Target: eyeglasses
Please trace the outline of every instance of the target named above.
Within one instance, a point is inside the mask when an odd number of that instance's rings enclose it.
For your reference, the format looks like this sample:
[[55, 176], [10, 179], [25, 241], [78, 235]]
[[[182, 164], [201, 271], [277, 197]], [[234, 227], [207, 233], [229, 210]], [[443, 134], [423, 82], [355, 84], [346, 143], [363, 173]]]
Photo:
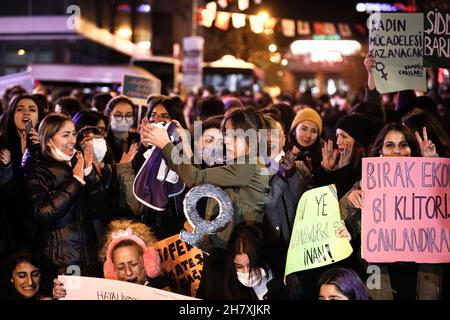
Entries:
[[124, 115], [120, 113], [117, 113], [113, 114], [113, 116], [116, 121], [120, 121], [125, 118], [127, 120], [131, 120], [133, 119], [133, 115], [134, 114], [128, 113]]
[[171, 119], [170, 115], [166, 113], [160, 114], [153, 112], [150, 114], [150, 118], [157, 119], [165, 120], [170, 121]]

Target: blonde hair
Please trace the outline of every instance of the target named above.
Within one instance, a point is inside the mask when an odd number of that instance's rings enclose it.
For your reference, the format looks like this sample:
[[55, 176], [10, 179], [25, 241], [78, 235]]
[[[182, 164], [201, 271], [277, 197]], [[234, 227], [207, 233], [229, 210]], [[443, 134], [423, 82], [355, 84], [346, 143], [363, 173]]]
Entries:
[[127, 219], [113, 220], [108, 226], [108, 230], [104, 240], [104, 243], [99, 253], [100, 260], [106, 260], [107, 250], [109, 245], [112, 241], [112, 234], [117, 231], [124, 230], [128, 228], [132, 228], [133, 235], [135, 235], [143, 240], [147, 246], [150, 246], [157, 242], [157, 240], [152, 231], [150, 227], [149, 227], [143, 223]]

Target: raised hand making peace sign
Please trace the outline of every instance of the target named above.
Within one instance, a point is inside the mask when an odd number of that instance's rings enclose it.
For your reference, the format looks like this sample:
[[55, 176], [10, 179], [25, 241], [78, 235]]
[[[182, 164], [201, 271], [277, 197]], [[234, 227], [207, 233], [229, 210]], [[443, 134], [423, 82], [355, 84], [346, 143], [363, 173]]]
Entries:
[[415, 131], [415, 135], [420, 147], [421, 151], [421, 155], [424, 157], [440, 157], [437, 153], [435, 145], [433, 144], [431, 140], [428, 140], [427, 130], [426, 127], [423, 127], [423, 139], [417, 131]]

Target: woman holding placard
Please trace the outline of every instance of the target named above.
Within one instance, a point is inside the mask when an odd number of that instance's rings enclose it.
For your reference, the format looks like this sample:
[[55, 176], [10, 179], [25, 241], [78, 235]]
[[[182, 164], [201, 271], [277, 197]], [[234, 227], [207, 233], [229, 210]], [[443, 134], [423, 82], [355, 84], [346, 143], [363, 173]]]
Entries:
[[[144, 224], [130, 220], [114, 220], [109, 225], [105, 243], [99, 254], [100, 258], [104, 261], [103, 271], [105, 279], [124, 281], [170, 291], [167, 278], [162, 274], [160, 257], [158, 252], [151, 246], [157, 241], [150, 228]], [[56, 300], [66, 296], [66, 290], [62, 282], [58, 278], [54, 279], [53, 296]]]
[[[442, 292], [442, 267], [438, 264], [423, 265], [409, 262], [400, 262], [381, 265], [381, 270], [380, 278], [382, 287], [371, 290], [371, 295], [374, 299], [389, 300], [409, 300], [420, 299], [426, 296], [427, 299], [440, 299]], [[416, 138], [409, 128], [402, 124], [398, 123], [389, 123], [380, 131], [375, 140], [369, 156], [392, 157], [419, 157], [424, 153], [418, 142], [419, 136], [423, 143], [423, 147], [429, 149], [428, 155], [433, 156], [435, 151], [435, 147], [431, 141], [427, 139], [426, 128], [423, 132], [424, 134], [423, 139], [416, 131]], [[364, 193], [361, 189], [360, 182], [357, 182], [353, 188], [340, 201], [341, 213], [350, 229], [353, 238], [358, 240], [351, 244], [356, 245], [361, 243], [361, 211], [364, 201]], [[365, 261], [360, 259], [364, 270], [370, 265]], [[416, 289], [416, 283], [421, 284], [419, 289]], [[354, 250], [359, 252], [358, 247]]]

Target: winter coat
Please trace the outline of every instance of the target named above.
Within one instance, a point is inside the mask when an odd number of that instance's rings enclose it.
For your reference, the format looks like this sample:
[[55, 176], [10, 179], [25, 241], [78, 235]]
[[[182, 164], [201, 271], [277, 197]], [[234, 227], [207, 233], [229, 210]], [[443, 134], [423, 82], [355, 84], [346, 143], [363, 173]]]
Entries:
[[[269, 184], [269, 175], [263, 175], [262, 172], [263, 165], [257, 164], [252, 164], [248, 161], [244, 164], [235, 163], [202, 170], [189, 163], [175, 164], [171, 157], [172, 151], [175, 147], [173, 143], [169, 143], [162, 149], [165, 160], [170, 169], [174, 170], [189, 188], [203, 184], [210, 184], [222, 188], [230, 198], [233, 204], [234, 214], [232, 223], [228, 224], [224, 230], [211, 237], [215, 246], [225, 249], [234, 226], [243, 221], [251, 221], [262, 223], [270, 189]], [[216, 201], [209, 198], [205, 213], [206, 220], [212, 220], [219, 212], [219, 207]]]
[[302, 194], [312, 186], [303, 177], [298, 169], [295, 169], [295, 173], [291, 176], [286, 178], [276, 174], [270, 178], [270, 191], [264, 219], [264, 224], [266, 232], [268, 250], [268, 258], [275, 273], [284, 273], [284, 267], [285, 263], [295, 217], [299, 200]]
[[[448, 269], [448, 264], [427, 264], [401, 263], [382, 263], [373, 265], [361, 258], [360, 253], [360, 247], [355, 247], [356, 242], [361, 243], [361, 210], [353, 207], [347, 198], [352, 190], [361, 190], [360, 181], [358, 181], [349, 192], [346, 193], [340, 200], [340, 209], [342, 218], [345, 220], [347, 227], [352, 236], [352, 244], [354, 247], [354, 252], [358, 252], [360, 268], [367, 270], [371, 266], [371, 270], [378, 270], [378, 268], [373, 268], [373, 266], [378, 266], [380, 271], [379, 278], [381, 286], [373, 288], [369, 286], [369, 290], [371, 297], [375, 300], [392, 300], [396, 297], [395, 290], [404, 288], [395, 288], [393, 283], [406, 282], [412, 282], [407, 286], [414, 288], [402, 296], [403, 300], [407, 296], [417, 300], [438, 300], [442, 298], [444, 271]], [[395, 276], [400, 279], [391, 279], [392, 275], [390, 275], [395, 269]]]
[[[93, 271], [96, 252], [96, 238], [86, 206], [86, 200], [90, 193], [95, 195], [101, 182], [94, 169], [85, 179], [86, 185], [84, 185], [72, 175], [72, 167], [68, 164], [45, 155], [33, 161], [25, 172], [26, 184], [33, 210], [36, 227], [34, 238], [34, 244], [41, 250], [61, 269], [73, 265], [80, 266], [82, 275], [88, 275]], [[76, 161], [75, 156], [72, 160]]]

